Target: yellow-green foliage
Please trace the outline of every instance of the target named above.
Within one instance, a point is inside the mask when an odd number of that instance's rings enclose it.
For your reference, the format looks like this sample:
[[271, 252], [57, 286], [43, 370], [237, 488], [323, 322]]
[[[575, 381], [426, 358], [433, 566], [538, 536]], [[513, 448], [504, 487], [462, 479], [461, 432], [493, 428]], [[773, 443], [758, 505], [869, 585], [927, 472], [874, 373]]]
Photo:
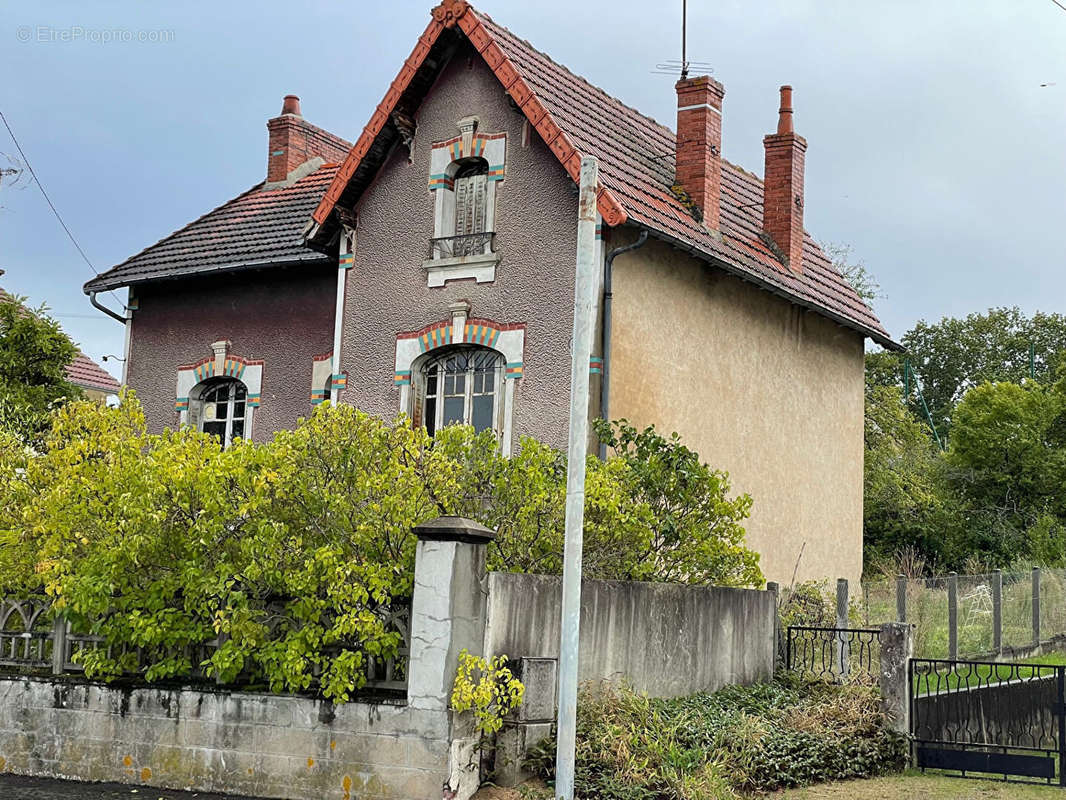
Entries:
[[[365, 683], [367, 658], [392, 656], [402, 642], [382, 621], [390, 607], [411, 597], [415, 543], [411, 526], [441, 514], [465, 514], [500, 531], [488, 554], [491, 569], [553, 573], [561, 570], [566, 467], [562, 454], [526, 438], [513, 458], [503, 458], [491, 433], [450, 426], [433, 437], [402, 419], [389, 423], [347, 406], [320, 405], [308, 420], [260, 445], [240, 440], [224, 451], [215, 438], [186, 429], [149, 435], [139, 403], [128, 393], [114, 410], [79, 401], [54, 412], [51, 429], [35, 451], [0, 433], [0, 592], [45, 592], [78, 630], [103, 636], [110, 646], [79, 655], [90, 677], [110, 678], [137, 670], [148, 680], [184, 677], [200, 669], [222, 681], [262, 684], [280, 692], [313, 689], [340, 702]], [[725, 483], [702, 484], [698, 493], [649, 482], [633, 455], [588, 463], [585, 574], [597, 578], [709, 581], [738, 585], [761, 581], [754, 554], [743, 547], [742, 521], [750, 499], [727, 500]], [[678, 525], [682, 501], [690, 503], [690, 523]], [[204, 647], [218, 636], [222, 643], [215, 651]]]
[[459, 655], [459, 663], [450, 701], [452, 709], [460, 713], [469, 711], [473, 713], [477, 728], [484, 735], [494, 734], [502, 727], [503, 719], [521, 704], [524, 693], [524, 685], [515, 677], [507, 666], [507, 656], [499, 655], [490, 660], [470, 654], [464, 647]]

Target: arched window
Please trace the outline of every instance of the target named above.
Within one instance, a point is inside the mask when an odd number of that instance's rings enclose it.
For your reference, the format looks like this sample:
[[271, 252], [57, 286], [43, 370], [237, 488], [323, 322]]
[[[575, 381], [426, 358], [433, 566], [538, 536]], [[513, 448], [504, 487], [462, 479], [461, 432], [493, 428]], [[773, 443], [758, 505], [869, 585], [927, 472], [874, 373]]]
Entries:
[[220, 379], [204, 382], [201, 386], [199, 395], [196, 401], [195, 417], [199, 431], [214, 435], [221, 441], [224, 447], [228, 447], [235, 438], [244, 438], [246, 434], [247, 406], [247, 388], [243, 382], [232, 379]]
[[502, 355], [493, 350], [480, 347], [457, 347], [448, 349], [426, 361], [421, 370], [423, 422], [430, 434], [449, 424], [471, 424], [479, 432], [488, 429], [500, 433], [501, 403], [504, 364]]

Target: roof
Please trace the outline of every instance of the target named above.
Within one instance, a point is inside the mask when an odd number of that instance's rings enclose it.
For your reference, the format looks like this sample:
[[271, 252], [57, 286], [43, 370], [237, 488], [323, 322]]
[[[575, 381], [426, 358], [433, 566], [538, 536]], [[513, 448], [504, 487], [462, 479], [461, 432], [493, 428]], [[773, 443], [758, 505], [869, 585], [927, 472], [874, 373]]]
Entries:
[[162, 279], [256, 267], [323, 261], [324, 255], [309, 249], [303, 244], [302, 233], [309, 216], [336, 172], [337, 165], [326, 164], [288, 186], [264, 191], [262, 182], [86, 283], [83, 289], [88, 293]]
[[[79, 349], [76, 358], [66, 369], [66, 376], [68, 381], [82, 388], [91, 389], [117, 394], [121, 387], [114, 377], [86, 355]], [[0, 287], [0, 300], [16, 299]], [[23, 306], [27, 314], [31, 310]], [[0, 274], [4, 273], [0, 269]]]
[[79, 350], [77, 357], [66, 369], [67, 379], [72, 383], [82, 388], [116, 394], [120, 391], [120, 386], [114, 377], [95, 362]]
[[632, 224], [748, 281], [859, 332], [892, 349], [899, 349], [877, 318], [808, 234], [805, 238], [801, 271], [795, 272], [782, 265], [761, 238], [762, 180], [723, 160], [720, 232], [712, 232], [694, 218], [670, 190], [674, 180], [675, 135], [669, 128], [627, 106], [559, 64], [462, 0], [446, 0], [433, 10], [433, 17], [312, 214], [318, 228], [309, 234], [320, 245], [336, 204], [351, 206], [380, 163], [395, 134], [388, 123], [397, 104], [417, 102], [444, 61], [438, 56], [452, 46], [459, 30], [478, 52], [575, 182], [583, 156], [595, 156], [599, 162], [598, 211], [609, 226]]

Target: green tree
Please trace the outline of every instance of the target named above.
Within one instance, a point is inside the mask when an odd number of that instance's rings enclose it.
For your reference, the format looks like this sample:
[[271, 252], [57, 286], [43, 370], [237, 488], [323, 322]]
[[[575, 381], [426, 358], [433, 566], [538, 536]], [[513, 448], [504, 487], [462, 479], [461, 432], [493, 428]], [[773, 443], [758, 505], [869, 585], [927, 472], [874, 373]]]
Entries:
[[901, 392], [896, 386], [867, 386], [864, 434], [865, 450], [864, 474], [864, 556], [867, 564], [891, 560], [908, 548], [916, 550], [930, 560], [942, 563], [950, 556], [949, 547], [958, 524], [960, 510], [947, 478], [941, 453], [928, 436], [924, 427], [903, 402]]
[[58, 404], [81, 396], [81, 391], [66, 379], [66, 369], [79, 352], [56, 321], [47, 315], [46, 308], [28, 309], [21, 298], [13, 297], [0, 290], [0, 429], [8, 430], [27, 443], [36, 440], [49, 423], [48, 412]]
[[[950, 433], [955, 407], [968, 390], [985, 382], [1020, 382], [1030, 377], [1031, 360], [1033, 377], [1039, 382], [1051, 383], [1066, 349], [1066, 315], [1036, 312], [1030, 318], [1015, 308], [991, 308], [985, 313], [974, 313], [962, 318], [944, 318], [936, 323], [919, 322], [900, 339], [914, 370], [920, 378], [925, 398], [934, 422], [942, 435]], [[903, 385], [903, 354], [876, 353], [867, 357], [868, 379], [887, 385]], [[922, 414], [914, 394], [908, 399], [917, 414]]]

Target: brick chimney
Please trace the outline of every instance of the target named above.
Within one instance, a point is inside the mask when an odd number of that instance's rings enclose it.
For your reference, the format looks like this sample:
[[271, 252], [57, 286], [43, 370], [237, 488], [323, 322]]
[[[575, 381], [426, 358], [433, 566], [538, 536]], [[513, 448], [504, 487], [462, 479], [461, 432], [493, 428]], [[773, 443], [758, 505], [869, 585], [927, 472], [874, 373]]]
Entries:
[[720, 220], [721, 146], [721, 116], [724, 86], [706, 75], [679, 80], [675, 86], [677, 94], [677, 130], [675, 172], [675, 181], [687, 194], [702, 215], [703, 221], [708, 228], [718, 230]]
[[325, 162], [336, 162], [343, 161], [351, 147], [350, 143], [302, 119], [299, 97], [292, 95], [285, 95], [280, 115], [267, 121], [269, 136], [267, 187], [284, 183], [291, 173], [312, 159], [319, 157]]
[[780, 105], [777, 132], [764, 137], [765, 156], [763, 214], [763, 229], [786, 259], [786, 266], [796, 272], [801, 272], [804, 234], [803, 221], [804, 167], [807, 142], [793, 130], [792, 87], [787, 85], [780, 88]]

